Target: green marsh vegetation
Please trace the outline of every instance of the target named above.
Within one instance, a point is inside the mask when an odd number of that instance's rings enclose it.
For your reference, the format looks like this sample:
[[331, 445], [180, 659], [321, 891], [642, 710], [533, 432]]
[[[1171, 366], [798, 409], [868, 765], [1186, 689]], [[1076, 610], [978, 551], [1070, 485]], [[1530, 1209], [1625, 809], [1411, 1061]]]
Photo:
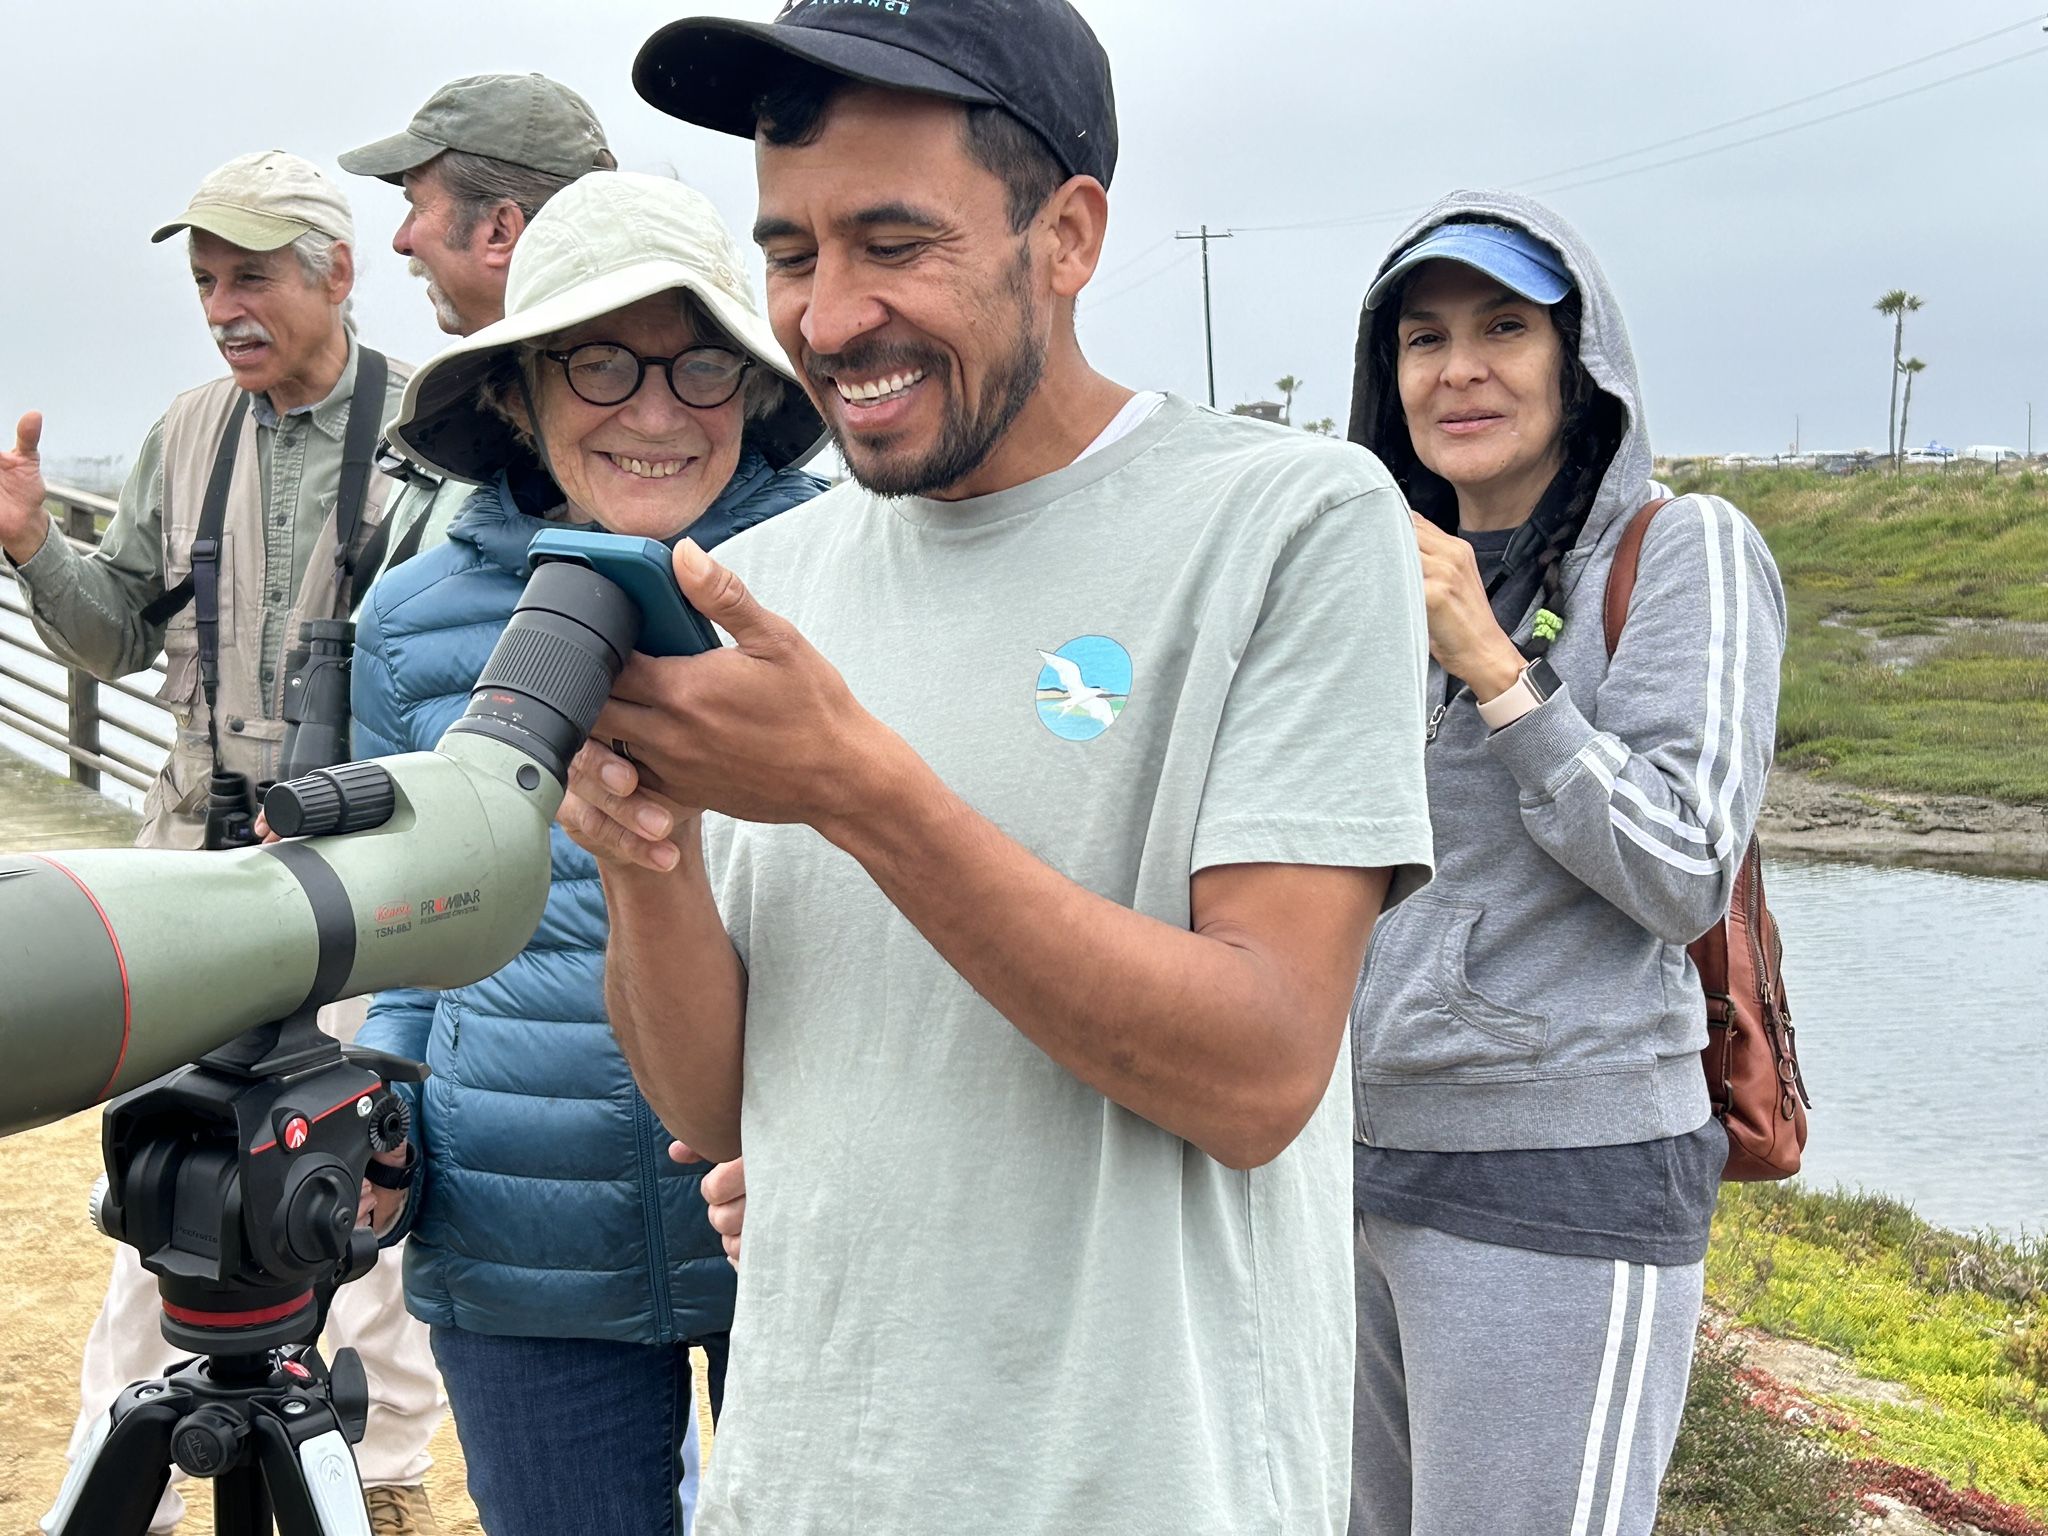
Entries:
[[[1883, 1197], [1809, 1191], [1796, 1185], [1724, 1186], [1707, 1263], [1709, 1301], [1747, 1327], [1818, 1345], [1841, 1357], [1857, 1375], [1905, 1389], [1876, 1402], [1852, 1388], [1811, 1394], [1823, 1412], [1814, 1436], [1852, 1463], [1847, 1472], [1858, 1486], [1907, 1486], [1912, 1468], [1935, 1476], [1963, 1495], [1987, 1496], [1980, 1528], [1997, 1528], [1994, 1500], [2010, 1508], [2004, 1527], [2020, 1531], [2048, 1520], [2048, 1238], [2014, 1241], [1949, 1232], [1923, 1222], [1905, 1205]], [[1702, 1346], [1701, 1369], [1709, 1379], [1716, 1369], [1710, 1348]], [[1825, 1512], [1825, 1497], [1806, 1501]]]
[[1779, 764], [1874, 790], [1973, 795], [2021, 803], [2048, 804], [2048, 475], [1958, 465], [1946, 471], [1837, 478], [1802, 470], [1680, 469], [1670, 477], [1675, 490], [1719, 493], [1743, 509], [1766, 536], [1785, 578], [1791, 623], [1779, 718]]

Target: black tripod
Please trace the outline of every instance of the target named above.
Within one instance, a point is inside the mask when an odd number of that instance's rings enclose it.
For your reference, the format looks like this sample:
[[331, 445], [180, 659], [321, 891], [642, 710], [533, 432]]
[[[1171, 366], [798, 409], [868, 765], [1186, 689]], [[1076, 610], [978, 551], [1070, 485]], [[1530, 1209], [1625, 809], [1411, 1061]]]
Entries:
[[164, 1379], [134, 1383], [120, 1393], [70, 1470], [52, 1515], [55, 1536], [144, 1536], [175, 1461], [186, 1473], [215, 1480], [215, 1536], [295, 1536], [370, 1536], [352, 1450], [364, 1433], [369, 1399], [363, 1368], [352, 1350], [340, 1350], [330, 1371], [313, 1347], [337, 1287], [375, 1265], [376, 1237], [355, 1225], [360, 1184], [372, 1152], [405, 1145], [406, 1109], [388, 1083], [420, 1080], [424, 1069], [401, 1059], [335, 1044], [307, 1011], [248, 1032], [194, 1064], [109, 1104], [102, 1119], [106, 1181], [92, 1203], [99, 1230], [136, 1248], [159, 1283], [166, 1340], [195, 1354]]

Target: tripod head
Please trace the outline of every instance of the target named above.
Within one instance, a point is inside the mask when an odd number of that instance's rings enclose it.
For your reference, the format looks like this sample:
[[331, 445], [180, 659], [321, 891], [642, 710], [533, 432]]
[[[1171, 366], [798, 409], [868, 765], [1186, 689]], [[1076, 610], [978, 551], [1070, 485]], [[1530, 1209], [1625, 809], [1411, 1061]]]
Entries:
[[103, 1116], [104, 1178], [95, 1190], [91, 1215], [100, 1232], [132, 1246], [158, 1281], [164, 1304], [163, 1331], [174, 1347], [202, 1354], [259, 1354], [316, 1338], [335, 1288], [376, 1263], [376, 1236], [355, 1224], [360, 1185], [372, 1153], [404, 1146], [408, 1113], [390, 1083], [421, 1080], [425, 1069], [396, 1057], [341, 1047], [319, 1030], [310, 1012], [249, 1031], [195, 1063], [109, 1104]]

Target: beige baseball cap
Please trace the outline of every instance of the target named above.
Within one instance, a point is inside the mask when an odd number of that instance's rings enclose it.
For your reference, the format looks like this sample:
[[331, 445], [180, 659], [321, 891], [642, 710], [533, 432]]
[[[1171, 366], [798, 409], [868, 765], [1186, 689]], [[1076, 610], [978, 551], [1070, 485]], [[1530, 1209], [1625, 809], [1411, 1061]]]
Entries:
[[150, 238], [158, 243], [185, 229], [202, 229], [245, 250], [273, 251], [312, 231], [354, 245], [350, 207], [340, 190], [311, 162], [278, 149], [239, 156], [214, 171], [200, 184], [183, 214], [158, 228]]

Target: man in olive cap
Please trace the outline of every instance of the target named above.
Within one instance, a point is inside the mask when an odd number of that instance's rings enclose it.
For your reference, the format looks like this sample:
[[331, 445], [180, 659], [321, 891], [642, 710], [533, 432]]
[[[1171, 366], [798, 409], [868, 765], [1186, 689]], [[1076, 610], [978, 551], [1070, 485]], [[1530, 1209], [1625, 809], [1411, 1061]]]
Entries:
[[[440, 327], [452, 335], [468, 335], [502, 318], [507, 271], [513, 250], [531, 219], [556, 192], [590, 170], [616, 167], [601, 125], [582, 96], [539, 73], [478, 75], [452, 81], [433, 93], [404, 130], [340, 155], [341, 169], [401, 186], [409, 208], [391, 242], [414, 276], [423, 278]], [[463, 482], [449, 482], [393, 454], [380, 461], [385, 470], [407, 481], [392, 512], [394, 566], [442, 532], [474, 488]]]
[[589, 170], [616, 167], [601, 126], [583, 97], [541, 74], [487, 74], [455, 80], [435, 91], [402, 131], [339, 156], [341, 169], [401, 186], [410, 208], [391, 245], [428, 284], [428, 294], [442, 330], [464, 336], [502, 318], [507, 266], [524, 227], [553, 194]]
[[[348, 317], [355, 262], [352, 215], [340, 190], [308, 160], [276, 150], [236, 157], [204, 179], [183, 213], [154, 231], [156, 242], [186, 232], [191, 279], [230, 375], [181, 394], [146, 436], [100, 548], [83, 556], [50, 527], [39, 466], [40, 412], [23, 415], [12, 452], [0, 451], [0, 547], [24, 591], [37, 632], [68, 663], [110, 680], [143, 670], [162, 652], [167, 674], [159, 698], [177, 724], [170, 756], [146, 798], [142, 846], [200, 848], [212, 773], [242, 774], [252, 786], [277, 778], [289, 653], [305, 620], [345, 619], [376, 568], [391, 481], [371, 470], [378, 426], [398, 407], [411, 368], [359, 343]], [[388, 1261], [341, 1292], [330, 1318], [328, 1344], [354, 1346], [369, 1369], [373, 1400], [367, 1436], [357, 1455], [381, 1532], [435, 1533], [419, 1483], [443, 1405], [424, 1332], [403, 1311], [398, 1265]], [[76, 1456], [123, 1386], [159, 1375], [179, 1354], [162, 1338], [156, 1288], [132, 1249], [117, 1245], [108, 1297], [86, 1343]], [[150, 1529], [166, 1533], [182, 1518], [182, 1500], [168, 1488]], [[73, 1491], [68, 1484], [45, 1526], [56, 1527]], [[225, 496], [210, 494], [221, 465]]]

